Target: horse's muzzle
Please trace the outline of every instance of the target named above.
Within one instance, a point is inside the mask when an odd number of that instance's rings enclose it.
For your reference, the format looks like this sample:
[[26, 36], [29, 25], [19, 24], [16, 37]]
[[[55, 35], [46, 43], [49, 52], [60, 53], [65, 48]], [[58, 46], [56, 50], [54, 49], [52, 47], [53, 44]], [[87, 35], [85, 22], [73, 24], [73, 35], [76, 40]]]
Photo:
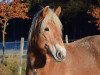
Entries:
[[60, 60], [63, 60], [65, 56], [64, 56], [62, 52], [58, 50], [56, 53], [56, 57]]
[[45, 47], [47, 51], [47, 53], [54, 57], [55, 60], [59, 62], [63, 60], [66, 56], [66, 49], [63, 47], [59, 45], [55, 45], [54, 47], [50, 47], [50, 46], [46, 44]]

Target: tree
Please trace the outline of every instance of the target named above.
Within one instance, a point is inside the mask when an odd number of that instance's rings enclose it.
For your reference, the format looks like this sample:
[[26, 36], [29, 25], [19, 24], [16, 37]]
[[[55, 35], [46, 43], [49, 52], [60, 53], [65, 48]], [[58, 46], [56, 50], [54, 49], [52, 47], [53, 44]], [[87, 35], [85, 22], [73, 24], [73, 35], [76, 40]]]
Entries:
[[4, 1], [0, 3], [0, 25], [2, 28], [2, 37], [3, 51], [3, 62], [4, 60], [5, 45], [5, 42], [6, 30], [7, 27], [9, 22], [7, 22], [11, 19], [16, 18], [27, 19], [31, 18], [27, 15], [28, 9], [28, 4], [27, 3], [23, 3], [19, 0], [12, 0], [14, 1], [10, 4], [9, 4]]
[[92, 16], [94, 18], [96, 19], [92, 21], [95, 22], [96, 22], [97, 29], [100, 30], [100, 7], [94, 6], [92, 6], [90, 10], [89, 9], [88, 14]]

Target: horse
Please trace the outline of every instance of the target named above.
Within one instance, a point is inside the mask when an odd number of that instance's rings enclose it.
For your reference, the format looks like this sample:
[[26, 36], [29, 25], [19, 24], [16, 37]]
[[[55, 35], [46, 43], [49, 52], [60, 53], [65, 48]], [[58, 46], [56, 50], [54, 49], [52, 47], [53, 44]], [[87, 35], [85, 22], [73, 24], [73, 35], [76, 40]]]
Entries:
[[47, 6], [42, 9], [34, 16], [31, 27], [30, 28], [28, 40], [28, 45], [27, 58], [26, 75], [100, 75], [100, 35], [89, 36], [78, 40], [67, 44], [63, 42], [62, 37], [62, 28], [63, 30], [62, 24], [59, 18], [59, 16], [61, 12], [61, 7], [59, 6], [55, 11], [50, 8], [48, 7], [50, 6]]

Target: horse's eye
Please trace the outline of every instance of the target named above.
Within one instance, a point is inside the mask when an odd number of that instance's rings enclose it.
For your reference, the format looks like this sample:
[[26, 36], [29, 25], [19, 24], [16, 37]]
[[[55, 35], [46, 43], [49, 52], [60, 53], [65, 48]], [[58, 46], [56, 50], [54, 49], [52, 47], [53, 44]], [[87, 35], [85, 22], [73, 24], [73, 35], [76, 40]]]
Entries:
[[45, 31], [49, 31], [49, 27], [48, 29], [46, 26]]

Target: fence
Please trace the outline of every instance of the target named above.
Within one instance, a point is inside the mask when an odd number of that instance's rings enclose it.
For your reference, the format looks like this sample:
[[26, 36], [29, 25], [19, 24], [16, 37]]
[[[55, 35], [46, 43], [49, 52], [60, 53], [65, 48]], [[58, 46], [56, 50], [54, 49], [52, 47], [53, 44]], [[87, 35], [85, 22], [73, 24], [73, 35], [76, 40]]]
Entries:
[[[8, 50], [19, 50], [20, 48], [20, 41], [17, 41], [13, 42], [6, 42], [5, 45], [5, 49]], [[24, 44], [24, 50], [27, 50], [27, 41], [25, 41]], [[0, 43], [0, 50], [2, 50], [2, 43]]]
[[[16, 41], [14, 42], [6, 42], [5, 45], [5, 54], [18, 54], [20, 50], [20, 41]], [[24, 41], [24, 49], [23, 54], [26, 54], [27, 50], [27, 41]], [[0, 43], [0, 55], [4, 54], [3, 53], [2, 48], [2, 43]]]

